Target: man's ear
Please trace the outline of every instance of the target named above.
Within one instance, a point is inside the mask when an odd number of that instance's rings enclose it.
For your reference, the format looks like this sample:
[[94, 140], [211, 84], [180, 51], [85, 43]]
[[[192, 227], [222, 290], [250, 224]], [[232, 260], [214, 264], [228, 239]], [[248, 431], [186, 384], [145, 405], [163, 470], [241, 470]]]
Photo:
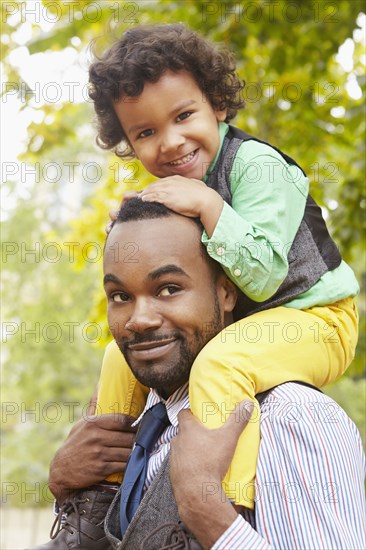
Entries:
[[237, 300], [238, 292], [237, 288], [233, 282], [229, 279], [225, 273], [219, 274], [218, 287], [218, 292], [220, 304], [222, 312], [226, 313], [230, 313], [234, 308]]

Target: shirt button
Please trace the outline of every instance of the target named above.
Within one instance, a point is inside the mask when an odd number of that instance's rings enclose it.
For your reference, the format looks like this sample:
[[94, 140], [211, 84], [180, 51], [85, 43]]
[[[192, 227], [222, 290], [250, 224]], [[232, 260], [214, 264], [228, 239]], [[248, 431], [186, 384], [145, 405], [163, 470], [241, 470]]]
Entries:
[[225, 248], [221, 247], [218, 247], [216, 252], [218, 256], [223, 256], [225, 253]]
[[242, 273], [240, 269], [238, 268], [236, 268], [233, 273], [235, 277], [239, 277], [241, 274]]

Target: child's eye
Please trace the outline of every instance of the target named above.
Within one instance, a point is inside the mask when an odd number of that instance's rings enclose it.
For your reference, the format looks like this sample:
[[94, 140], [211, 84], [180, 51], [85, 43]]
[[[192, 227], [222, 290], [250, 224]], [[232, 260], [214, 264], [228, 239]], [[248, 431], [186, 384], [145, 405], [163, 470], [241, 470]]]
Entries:
[[138, 135], [138, 139], [141, 138], [145, 138], [150, 136], [154, 133], [152, 129], [147, 129], [143, 131]]
[[159, 290], [158, 295], [163, 297], [170, 296], [180, 291], [181, 290], [180, 287], [179, 287], [175, 285], [168, 285]]
[[177, 120], [180, 121], [184, 120], [190, 117], [192, 113], [191, 111], [186, 111], [188, 112], [184, 112], [179, 115], [178, 114]]
[[113, 302], [118, 303], [124, 303], [128, 301], [129, 297], [127, 293], [123, 292], [116, 292], [110, 296], [110, 300]]

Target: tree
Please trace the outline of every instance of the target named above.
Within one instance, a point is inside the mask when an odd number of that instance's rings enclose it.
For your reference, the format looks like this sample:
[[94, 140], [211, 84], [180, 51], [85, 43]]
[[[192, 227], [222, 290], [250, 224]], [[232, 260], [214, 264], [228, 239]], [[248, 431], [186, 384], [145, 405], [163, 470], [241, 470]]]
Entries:
[[[73, 98], [80, 87], [80, 81], [59, 81], [53, 88], [66, 92], [58, 102], [49, 97], [51, 87], [24, 80], [24, 69], [16, 66], [17, 38], [30, 30], [28, 39], [23, 46], [31, 57], [42, 52], [67, 52], [85, 62], [87, 46], [92, 39], [99, 52], [124, 30], [138, 23], [184, 22], [213, 41], [222, 43], [236, 53], [240, 75], [246, 82], [244, 93], [246, 107], [234, 122], [255, 135], [276, 145], [296, 159], [310, 176], [312, 195], [323, 206], [331, 230], [346, 260], [350, 262], [363, 286], [358, 302], [362, 321], [360, 334], [365, 334], [364, 263], [364, 214], [366, 203], [364, 191], [364, 111], [360, 92], [366, 87], [362, 60], [364, 44], [358, 28], [364, 3], [360, 0], [331, 2], [277, 1], [230, 2], [158, 1], [113, 2], [99, 1], [67, 2], [39, 2], [38, 11], [30, 24], [29, 4], [22, 2], [1, 2], [3, 21], [3, 64], [7, 82], [4, 88], [3, 105], [17, 91], [23, 112], [32, 113], [33, 120], [28, 127], [27, 147], [20, 159], [23, 167], [34, 167], [38, 172], [32, 183], [28, 178], [5, 182], [9, 193], [18, 195], [15, 208], [8, 210], [3, 229], [3, 242], [10, 243], [3, 272], [4, 284], [5, 319], [9, 331], [17, 329], [13, 336], [7, 335], [8, 350], [4, 358], [4, 402], [15, 404], [8, 409], [4, 432], [9, 451], [4, 473], [8, 480], [46, 481], [48, 461], [70, 425], [66, 412], [49, 430], [50, 418], [73, 400], [85, 404], [96, 381], [103, 347], [110, 336], [106, 324], [100, 262], [95, 261], [103, 244], [108, 210], [118, 204], [125, 189], [141, 189], [152, 179], [136, 160], [126, 161], [100, 150], [94, 145], [95, 132], [91, 103]], [[353, 402], [345, 401], [351, 413], [365, 392], [365, 385], [354, 381], [365, 374], [365, 340], [362, 336], [356, 358], [347, 374], [353, 379], [335, 387], [338, 397], [352, 385]], [[346, 41], [354, 49], [352, 66], [344, 68], [337, 60], [338, 49]], [[40, 324], [40, 342], [30, 334], [22, 339], [22, 323]], [[39, 424], [29, 414], [22, 423], [21, 407], [33, 407], [40, 402]], [[27, 250], [39, 243], [39, 261], [29, 254], [22, 263], [22, 242]], [[74, 322], [80, 323], [71, 343], [69, 330]], [[27, 466], [19, 449], [25, 446], [28, 450]], [[61, 258], [53, 263], [50, 258], [61, 251]], [[64, 329], [59, 340], [52, 342], [59, 333], [57, 326]], [[89, 332], [83, 333], [83, 327], [89, 323]], [[44, 440], [52, 443], [44, 449]], [[81, 414], [81, 405], [74, 414]]]

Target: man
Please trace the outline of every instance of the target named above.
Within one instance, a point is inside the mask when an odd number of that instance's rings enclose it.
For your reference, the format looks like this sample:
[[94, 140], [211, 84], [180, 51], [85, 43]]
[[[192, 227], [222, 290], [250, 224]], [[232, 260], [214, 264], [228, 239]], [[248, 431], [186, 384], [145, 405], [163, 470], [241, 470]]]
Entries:
[[[196, 221], [173, 213], [161, 205], [144, 203], [138, 199], [127, 201], [108, 237], [104, 262], [109, 327], [138, 381], [154, 389], [149, 392], [145, 412], [162, 400], [165, 403], [170, 423], [154, 447], [148, 464], [145, 495], [122, 539], [119, 519], [120, 498], [115, 498], [106, 518], [106, 533], [113, 548], [147, 548], [150, 550], [178, 540], [191, 544], [191, 548], [363, 548], [365, 544], [364, 482], [365, 461], [357, 429], [334, 402], [316, 390], [290, 382], [274, 389], [261, 406], [261, 445], [256, 474], [256, 510], [235, 509], [220, 487], [240, 434], [249, 419], [243, 404], [229, 417], [227, 424], [218, 430], [208, 430], [190, 415], [187, 384], [193, 360], [208, 340], [224, 328], [225, 316], [229, 315], [235, 305], [236, 289], [220, 268], [207, 256], [200, 242], [201, 230]], [[80, 423], [77, 437], [74, 435], [59, 453], [51, 471], [50, 482], [59, 492], [71, 485], [85, 487], [121, 469], [125, 462], [132, 436], [131, 433], [119, 433], [118, 420], [111, 420], [107, 460], [97, 457], [97, 466], [90, 460], [90, 444], [94, 434], [101, 434], [101, 424]], [[82, 479], [72, 472], [70, 454], [78, 451], [74, 464], [83, 463], [86, 456], [91, 468]], [[134, 243], [136, 252], [132, 263], [129, 244]], [[99, 454], [104, 452], [94, 435], [94, 446], [97, 446]], [[62, 468], [63, 458], [68, 460], [68, 469]], [[124, 449], [118, 458], [118, 446]], [[46, 546], [43, 548], [61, 548], [62, 546]], [[172, 531], [171, 522], [178, 525]]]

